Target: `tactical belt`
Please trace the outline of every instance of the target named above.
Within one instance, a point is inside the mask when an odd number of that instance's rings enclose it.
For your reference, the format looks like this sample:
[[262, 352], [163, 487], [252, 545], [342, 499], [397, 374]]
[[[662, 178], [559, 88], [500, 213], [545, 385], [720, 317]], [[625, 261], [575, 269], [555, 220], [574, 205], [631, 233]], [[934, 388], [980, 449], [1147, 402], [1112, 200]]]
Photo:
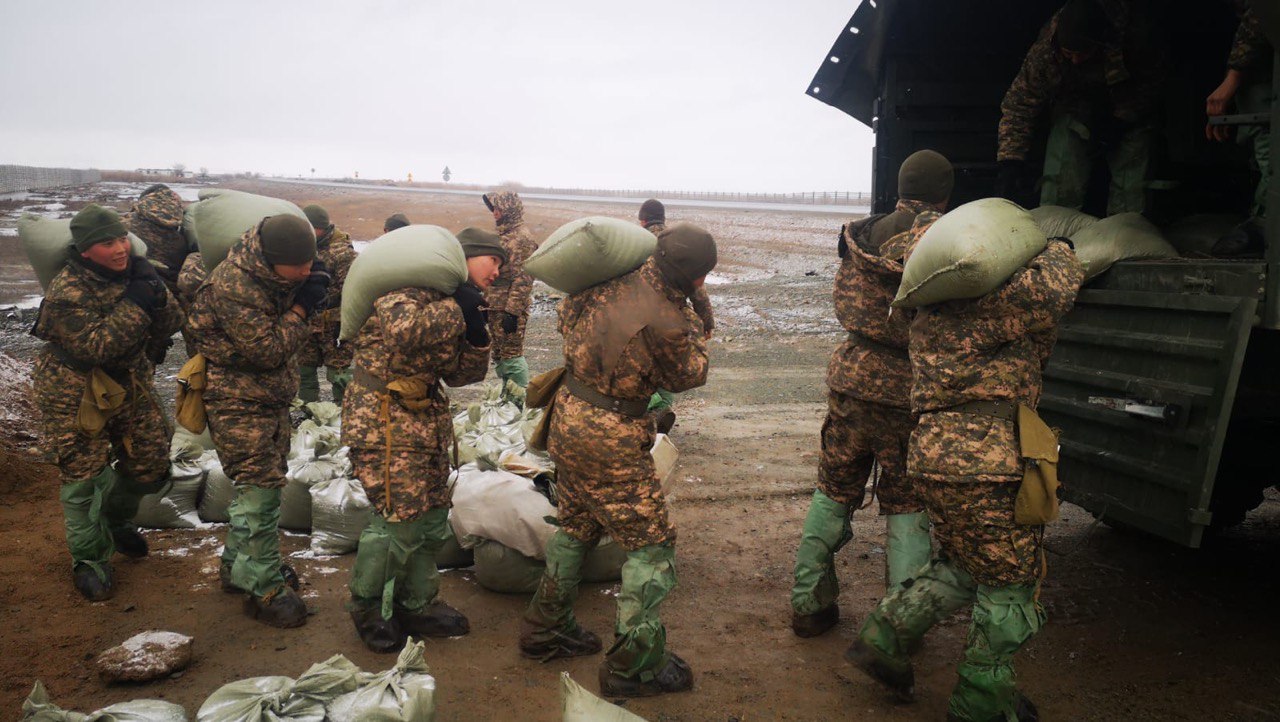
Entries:
[[1018, 405], [1011, 401], [973, 401], [940, 410], [943, 411], [956, 412], [988, 416], [1011, 422], [1016, 421]]
[[870, 348], [895, 357], [908, 358], [908, 350], [905, 348], [899, 348], [888, 345], [855, 331], [849, 331], [848, 336], [849, 340], [856, 343], [860, 346]]
[[571, 373], [565, 373], [563, 384], [571, 394], [588, 403], [599, 408], [635, 418], [641, 418], [648, 412], [648, 400], [625, 400], [601, 394], [588, 386], [578, 379]]

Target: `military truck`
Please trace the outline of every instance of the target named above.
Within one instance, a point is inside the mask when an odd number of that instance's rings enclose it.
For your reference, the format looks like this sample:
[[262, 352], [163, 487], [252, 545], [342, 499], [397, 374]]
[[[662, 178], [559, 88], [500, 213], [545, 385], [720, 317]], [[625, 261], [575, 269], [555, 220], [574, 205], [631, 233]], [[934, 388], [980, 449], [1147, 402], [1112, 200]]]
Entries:
[[[1115, 527], [1144, 531], [1189, 547], [1199, 547], [1207, 530], [1236, 523], [1262, 502], [1264, 490], [1280, 481], [1274, 450], [1280, 447], [1280, 182], [1270, 185], [1266, 257], [1245, 260], [1198, 257], [1119, 263], [1081, 289], [1075, 308], [1062, 322], [1058, 343], [1046, 369], [1041, 414], [1061, 431], [1063, 496]], [[810, 83], [806, 93], [869, 126], [875, 134], [872, 175], [873, 212], [888, 212], [896, 201], [896, 171], [904, 157], [921, 148], [937, 149], [953, 161], [958, 173], [953, 205], [995, 194], [998, 107], [1029, 46], [1063, 0], [987, 0], [983, 2], [942, 2], [922, 0], [862, 0]], [[1132, 0], [1133, 12], [1141, 12], [1169, 42], [1165, 107], [1149, 174], [1147, 216], [1163, 228], [1188, 227], [1209, 218], [1245, 218], [1257, 179], [1247, 145], [1209, 142], [1205, 137], [1205, 98], [1221, 81], [1237, 20], [1229, 2], [1174, 3]], [[1269, 114], [1215, 118], [1214, 123], [1262, 125], [1280, 149], [1280, 105]], [[1086, 208], [1096, 213], [1105, 206], [1106, 164], [1098, 161]], [[1280, 38], [1280, 7], [1258, 1], [1257, 8], [1274, 48]], [[1028, 160], [1043, 158], [1043, 136]]]

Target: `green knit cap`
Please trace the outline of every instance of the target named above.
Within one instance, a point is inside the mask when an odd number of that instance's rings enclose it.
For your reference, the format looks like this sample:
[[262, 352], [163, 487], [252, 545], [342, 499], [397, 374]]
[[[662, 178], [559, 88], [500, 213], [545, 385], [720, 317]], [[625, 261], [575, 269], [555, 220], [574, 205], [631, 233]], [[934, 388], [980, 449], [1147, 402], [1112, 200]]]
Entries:
[[327, 229], [331, 224], [330, 218], [326, 209], [317, 204], [310, 204], [302, 209], [314, 229]]
[[315, 260], [317, 253], [316, 238], [313, 229], [308, 220], [288, 213], [265, 218], [260, 227], [260, 236], [264, 258], [270, 265], [298, 265]]
[[82, 253], [97, 243], [127, 236], [128, 231], [115, 210], [90, 203], [73, 217], [70, 224], [73, 242], [77, 250]]
[[900, 199], [909, 200], [917, 200], [936, 204], [948, 201], [954, 186], [954, 169], [950, 162], [941, 154], [932, 150], [920, 150], [910, 155], [901, 165], [898, 176], [898, 194]]
[[497, 256], [505, 264], [507, 260], [507, 251], [501, 243], [500, 237], [496, 234], [477, 227], [468, 227], [459, 232], [456, 236], [462, 246], [466, 259], [478, 256]]

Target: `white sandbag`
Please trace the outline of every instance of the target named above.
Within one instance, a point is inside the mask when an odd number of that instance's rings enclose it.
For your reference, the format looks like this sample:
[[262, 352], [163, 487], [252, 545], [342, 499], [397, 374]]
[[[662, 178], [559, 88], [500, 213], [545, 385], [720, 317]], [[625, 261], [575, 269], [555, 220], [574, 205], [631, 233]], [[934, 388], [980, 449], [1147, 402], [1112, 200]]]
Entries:
[[325, 555], [340, 555], [355, 551], [358, 546], [360, 535], [368, 523], [371, 506], [362, 484], [357, 479], [337, 478], [317, 483], [311, 487], [312, 507], [312, 531], [310, 548], [313, 553]]
[[198, 192], [199, 201], [188, 205], [184, 212], [183, 229], [189, 242], [197, 247], [206, 270], [210, 271], [218, 265], [245, 233], [267, 217], [285, 213], [305, 218], [305, 214], [298, 206], [286, 200], [228, 189], [206, 188]]
[[898, 307], [919, 307], [950, 300], [981, 297], [1001, 286], [1017, 270], [1045, 249], [1047, 241], [1045, 236], [1027, 211], [1012, 202], [998, 198], [986, 198], [962, 205], [942, 216], [926, 231], [905, 265], [901, 284], [892, 306]]
[[205, 522], [229, 522], [229, 507], [236, 495], [236, 489], [231, 479], [226, 475], [215, 454], [206, 466], [206, 481], [204, 490], [198, 509], [200, 519]]
[[144, 699], [118, 703], [87, 714], [63, 710], [49, 700], [48, 694], [42, 683], [37, 680], [30, 695], [23, 701], [21, 722], [187, 722], [188, 716], [180, 705], [160, 700]]
[[656, 247], [656, 236], [635, 223], [609, 217], [593, 216], [566, 223], [550, 235], [525, 262], [525, 271], [553, 288], [566, 293], [575, 293], [608, 280], [619, 277], [641, 266], [653, 253]]
[[335, 654], [326, 661], [313, 664], [297, 679], [290, 692], [292, 699], [307, 699], [319, 704], [322, 710], [336, 698], [356, 690], [359, 686], [359, 682], [362, 672], [357, 666], [341, 654]]
[[668, 435], [659, 433], [655, 438], [655, 442], [651, 450], [651, 455], [654, 459], [656, 475], [664, 493], [670, 493], [674, 477], [674, 473], [679, 454], [677, 447], [671, 442]]
[[596, 696], [579, 685], [571, 679], [568, 672], [561, 672], [561, 682], [560, 689], [562, 722], [647, 722], [644, 719], [622, 708]]
[[321, 425], [310, 419], [301, 422], [291, 437], [288, 459], [307, 458], [315, 456], [326, 456], [335, 452], [342, 446], [340, 428], [336, 426]]
[[1053, 205], [1044, 205], [1029, 211], [1033, 219], [1047, 238], [1058, 237], [1071, 237], [1077, 232], [1098, 221], [1097, 217], [1075, 209]]
[[407, 287], [428, 288], [451, 294], [468, 278], [465, 256], [457, 238], [446, 229], [431, 225], [411, 225], [396, 229], [377, 238], [362, 250], [350, 267], [342, 292], [340, 340], [347, 341], [354, 339], [371, 313], [375, 300], [392, 291]]
[[333, 722], [431, 722], [435, 717], [435, 682], [425, 662], [425, 643], [419, 641], [410, 643], [401, 651], [394, 668], [381, 673], [361, 675], [361, 687], [354, 691], [337, 697], [327, 708], [327, 718]]
[[555, 517], [556, 509], [546, 497], [537, 490], [530, 479], [500, 470], [483, 470], [473, 467], [462, 467], [453, 490], [452, 526], [463, 547], [473, 546], [478, 539], [494, 540], [528, 557], [543, 559], [547, 542], [554, 533], [555, 527], [545, 521], [546, 517]]
[[171, 442], [171, 456], [174, 449], [180, 448], [193, 441], [207, 451], [215, 449], [208, 427], [200, 434], [194, 434], [180, 424], [175, 424], [175, 430]]
[[[17, 225], [20, 243], [35, 273], [43, 291], [47, 291], [49, 284], [66, 263], [68, 251], [73, 247], [73, 240], [70, 228], [70, 219], [50, 219], [32, 214], [24, 214], [18, 221]], [[147, 252], [146, 244], [133, 233], [129, 233], [133, 255], [145, 257]]]
[[158, 493], [143, 496], [133, 522], [143, 528], [198, 528], [203, 525], [196, 506], [206, 477], [207, 452], [194, 442], [189, 442], [173, 452], [169, 479]]
[[307, 531], [313, 527], [313, 503], [311, 490], [316, 484], [349, 475], [351, 468], [347, 447], [342, 447], [330, 455], [315, 456], [313, 451], [288, 460], [287, 482], [281, 493], [280, 515], [279, 526], [291, 530]]
[[322, 722], [325, 718], [325, 707], [323, 703], [309, 698], [291, 695], [296, 680], [283, 676], [264, 676], [240, 680], [223, 685], [208, 697], [197, 712], [197, 722]]
[[1178, 256], [1177, 250], [1163, 237], [1158, 229], [1138, 212], [1129, 212], [1108, 217], [1093, 224], [1071, 237], [1076, 255], [1084, 269], [1086, 282], [1110, 268], [1114, 263], [1123, 260], [1170, 258]]
[[1165, 237], [1177, 250], [1182, 255], [1209, 256], [1218, 240], [1237, 226], [1244, 220], [1243, 216], [1228, 214], [1196, 214], [1178, 220], [1162, 229]]
[[475, 574], [476, 581], [485, 589], [499, 593], [518, 594], [527, 594], [535, 591], [545, 570], [545, 562], [523, 554], [496, 541], [483, 540], [474, 548]]

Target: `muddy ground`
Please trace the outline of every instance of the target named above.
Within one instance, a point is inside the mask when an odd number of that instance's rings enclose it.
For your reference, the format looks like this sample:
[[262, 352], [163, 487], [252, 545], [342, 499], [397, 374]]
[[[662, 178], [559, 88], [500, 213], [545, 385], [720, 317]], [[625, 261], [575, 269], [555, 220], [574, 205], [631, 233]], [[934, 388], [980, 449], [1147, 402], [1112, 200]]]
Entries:
[[[918, 702], [896, 706], [840, 659], [862, 616], [874, 605], [883, 587], [883, 525], [871, 507], [854, 518], [855, 540], [838, 556], [843, 622], [825, 637], [802, 641], [790, 633], [788, 596], [793, 550], [815, 477], [827, 355], [839, 336], [829, 300], [837, 219], [832, 216], [672, 209], [670, 216], [705, 224], [720, 240], [722, 264], [711, 292], [719, 316], [708, 385], [680, 397], [673, 439], [682, 451], [671, 512], [677, 525], [680, 585], [663, 610], [671, 644], [698, 673], [694, 692], [626, 704], [648, 720], [717, 720], [942, 719], [968, 622], [962, 614], [930, 633], [917, 660]], [[89, 605], [71, 588], [56, 496], [57, 474], [39, 460], [11, 388], [35, 349], [17, 312], [0, 327], [0, 386], [9, 385], [6, 449], [0, 457], [0, 595], [0, 717], [13, 718], [35, 679], [43, 680], [55, 702], [83, 711], [134, 697], [158, 697], [181, 703], [192, 713], [217, 686], [247, 676], [297, 673], [339, 651], [367, 670], [383, 669], [394, 660], [362, 648], [342, 608], [352, 556], [324, 559], [295, 558], [314, 616], [302, 630], [271, 630], [241, 616], [237, 600], [216, 590], [216, 556], [222, 529], [147, 532], [154, 553], [147, 560], [118, 562], [119, 593], [112, 601]], [[1050, 622], [1017, 658], [1021, 684], [1048, 720], [1211, 719], [1280, 720], [1280, 625], [1275, 616], [1280, 580], [1274, 572], [1280, 541], [1280, 501], [1274, 494], [1244, 523], [1197, 552], [1110, 530], [1073, 505], [1048, 532], [1050, 573], [1042, 591]], [[445, 574], [443, 596], [470, 616], [474, 632], [466, 638], [427, 642], [442, 720], [558, 720], [557, 677], [562, 669], [593, 691], [599, 657], [540, 665], [519, 658], [515, 645], [524, 598], [484, 592], [465, 570]], [[237, 186], [327, 206], [337, 224], [363, 240], [376, 236], [383, 218], [395, 211], [454, 229], [490, 221], [482, 204], [472, 199], [263, 184]], [[179, 677], [143, 686], [106, 686], [95, 677], [89, 662], [98, 652], [139, 631], [159, 628], [195, 635], [195, 663]], [[559, 359], [550, 299], [542, 288], [527, 349], [533, 369], [547, 368]], [[589, 213], [618, 214], [618, 206], [539, 202], [527, 208], [530, 226], [541, 238], [563, 222]], [[615, 609], [610, 585], [584, 585], [578, 613], [586, 627], [607, 634]], [[0, 265], [15, 263], [12, 239], [0, 237]], [[173, 358], [159, 380], [163, 396], [172, 393]], [[306, 549], [306, 537], [286, 535], [286, 554]]]

